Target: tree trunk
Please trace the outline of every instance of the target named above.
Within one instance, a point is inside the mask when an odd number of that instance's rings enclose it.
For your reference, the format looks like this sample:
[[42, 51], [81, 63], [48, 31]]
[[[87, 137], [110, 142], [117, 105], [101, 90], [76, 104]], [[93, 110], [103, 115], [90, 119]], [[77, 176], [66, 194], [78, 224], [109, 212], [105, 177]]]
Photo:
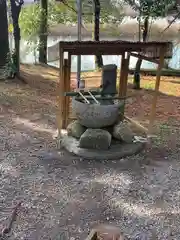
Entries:
[[[94, 41], [99, 41], [99, 36], [100, 20], [100, 1], [98, 0], [94, 0], [94, 18], [95, 16], [94, 23]], [[103, 60], [102, 55], [98, 54], [99, 55], [96, 55], [95, 63], [98, 68], [102, 68], [103, 64]]]
[[23, 0], [19, 0], [15, 1], [16, 0], [10, 0], [11, 8], [11, 12], [13, 24], [14, 34], [15, 50], [13, 54], [13, 61], [16, 68], [16, 73], [19, 77], [20, 69], [20, 42], [21, 38], [20, 33], [19, 21], [19, 17], [21, 10], [21, 8], [24, 2]]
[[39, 62], [42, 63], [47, 63], [47, 29], [48, 31], [47, 23], [48, 7], [48, 1], [46, 0], [40, 0], [41, 12], [40, 30], [39, 33]]
[[0, 69], [4, 67], [6, 65], [8, 52], [9, 52], [9, 46], [8, 33], [8, 29], [7, 12], [7, 8], [6, 1], [4, 0], [3, 1], [1, 0], [0, 3]]
[[[136, 65], [134, 75], [133, 88], [139, 90], [140, 88], [140, 72], [142, 61], [142, 59], [138, 59], [136, 63]], [[149, 19], [147, 16], [144, 21], [143, 32], [143, 42], [146, 42], [148, 34]]]

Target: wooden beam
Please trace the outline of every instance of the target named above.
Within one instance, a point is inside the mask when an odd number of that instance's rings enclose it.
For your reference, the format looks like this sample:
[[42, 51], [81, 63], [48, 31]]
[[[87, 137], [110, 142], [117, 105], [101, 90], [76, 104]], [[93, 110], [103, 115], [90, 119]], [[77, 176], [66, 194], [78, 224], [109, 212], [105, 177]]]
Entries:
[[[115, 40], [111, 41], [60, 41], [60, 47], [64, 48], [65, 52], [67, 48], [70, 49], [74, 48], [91, 47], [89, 48], [95, 47], [99, 47], [97, 46], [108, 48], [106, 47], [110, 47], [116, 45], [117, 49], [119, 47], [125, 48], [123, 47], [130, 48], [143, 48], [164, 47], [168, 49], [169, 48], [172, 46], [172, 42], [166, 42], [168, 41], [162, 42], [155, 41], [143, 42], [136, 42], [128, 41]], [[133, 51], [132, 49], [131, 51]]]
[[156, 81], [154, 93], [152, 104], [152, 106], [151, 110], [149, 123], [148, 130], [148, 134], [152, 134], [153, 127], [155, 119], [156, 111], [157, 102], [159, 91], [160, 82], [161, 76], [161, 71], [163, 67], [164, 63], [164, 58], [166, 49], [163, 46], [160, 50], [160, 58], [158, 68], [157, 70]]
[[131, 56], [144, 60], [157, 64], [159, 64], [159, 61], [150, 57], [141, 55], [141, 54], [134, 53], [130, 53]]
[[[102, 96], [102, 97], [100, 96], [98, 97], [91, 92], [91, 93], [96, 99], [97, 100], [125, 100], [129, 98], [131, 98], [135, 96], [137, 96], [137, 94], [131, 95], [124, 97], [121, 98], [116, 96], [114, 97]], [[66, 96], [73, 97], [73, 96], [77, 97], [75, 98], [79, 100], [81, 99], [82, 101], [82, 97], [75, 92], [74, 93], [68, 92], [68, 93], [64, 95]], [[86, 93], [85, 95], [84, 92], [82, 92], [85, 97], [86, 95], [86, 99], [88, 100], [92, 100], [92, 97], [89, 95], [88, 97]]]
[[[95, 55], [99, 53], [103, 55], [115, 55], [113, 54], [119, 55], [123, 53], [124, 51], [129, 52], [141, 52], [147, 49], [147, 51], [152, 49], [155, 48], [157, 49], [161, 47], [166, 47], [168, 50], [166, 57], [171, 57], [172, 55], [172, 43], [170, 42], [132, 42], [112, 41], [99, 41], [101, 42], [93, 41], [81, 41], [66, 42], [62, 41], [61, 40], [60, 45], [64, 50], [64, 52], [71, 52], [72, 55]], [[154, 51], [155, 57], [159, 57], [159, 51]]]

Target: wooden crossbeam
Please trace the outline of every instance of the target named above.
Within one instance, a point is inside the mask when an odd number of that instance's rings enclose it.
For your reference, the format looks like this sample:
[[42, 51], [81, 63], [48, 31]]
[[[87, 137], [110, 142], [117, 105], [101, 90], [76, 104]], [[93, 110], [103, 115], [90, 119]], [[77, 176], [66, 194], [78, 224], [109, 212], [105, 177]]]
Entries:
[[[167, 57], [171, 57], [172, 53], [172, 43], [170, 42], [140, 42], [110, 41], [82, 41], [78, 41], [68, 42], [63, 41], [59, 42], [59, 44], [62, 49], [63, 47], [64, 52], [71, 52], [72, 55], [94, 55], [98, 54], [105, 55], [119, 55], [126, 51], [127, 52], [137, 52], [148, 51], [148, 49], [154, 49], [159, 49], [161, 46], [166, 48], [167, 52]], [[154, 54], [158, 56], [160, 54], [154, 50]]]
[[135, 53], [130, 53], [131, 56], [144, 60], [157, 64], [159, 64], [159, 61], [150, 57]]

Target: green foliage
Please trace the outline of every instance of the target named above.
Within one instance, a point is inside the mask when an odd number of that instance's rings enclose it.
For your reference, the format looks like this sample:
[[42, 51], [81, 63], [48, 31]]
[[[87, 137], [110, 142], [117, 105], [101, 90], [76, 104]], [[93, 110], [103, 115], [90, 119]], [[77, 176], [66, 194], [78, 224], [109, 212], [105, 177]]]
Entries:
[[51, 25], [61, 23], [63, 24], [68, 23], [73, 23], [77, 21], [77, 14], [75, 9], [76, 9], [75, 3], [77, 2], [75, 1], [66, 1], [69, 3], [66, 5], [62, 3], [57, 3], [53, 0], [52, 0], [50, 1], [49, 2], [49, 8], [48, 21], [49, 25]]
[[140, 3], [140, 10], [142, 14], [144, 17], [148, 17], [149, 16], [153, 18], [162, 17], [166, 17], [170, 9], [174, 6], [175, 2], [175, 0], [141, 0]]
[[19, 19], [19, 23], [21, 31], [21, 36], [25, 39], [29, 40], [31, 38], [35, 37], [37, 34], [39, 30], [40, 18], [40, 6], [37, 4], [33, 4], [26, 7], [22, 8]]
[[[64, 24], [69, 23], [77, 23], [76, 0], [67, 1], [66, 0], [67, 4], [60, 3], [56, 3], [55, 0], [49, 0], [48, 5], [48, 26], [56, 25], [56, 24], [60, 23]], [[23, 38], [30, 41], [38, 35], [39, 31], [40, 20], [41, 12], [39, 4], [31, 4], [31, 5], [24, 7], [21, 12], [19, 21], [21, 30], [21, 34]], [[110, 0], [104, 1], [105, 0], [100, 0], [101, 6], [101, 23], [110, 22], [121, 22], [123, 17], [122, 14], [122, 7], [120, 3], [116, 4]], [[87, 0], [83, 0], [82, 7], [83, 17], [83, 21], [87, 23], [92, 23], [94, 9], [93, 11], [93, 3], [87, 4], [90, 2]]]
[[[38, 35], [41, 18], [41, 11], [39, 4], [31, 4], [31, 5], [24, 7], [21, 12], [19, 22], [21, 30], [21, 34], [24, 39], [28, 40], [32, 39]], [[76, 17], [76, 12], [74, 12], [68, 7], [61, 3], [58, 4], [54, 2], [56, 1], [51, 0], [48, 4], [48, 26], [59, 23], [63, 23], [72, 22], [76, 21], [77, 15]]]
[[[103, 23], [108, 23], [112, 22], [114, 23], [121, 22], [124, 16], [123, 17], [122, 10], [122, 5], [121, 1], [115, 0], [109, 0], [103, 1], [105, 0], [100, 0], [101, 11], [100, 22]], [[86, 22], [92, 22], [92, 15], [94, 11], [93, 8], [93, 0], [83, 0], [82, 2], [82, 6], [83, 18], [85, 21]]]
[[169, 11], [175, 6], [176, 2], [176, 0], [142, 0], [138, 1], [141, 3], [139, 5], [134, 2], [136, 1], [130, 0], [125, 0], [125, 2], [129, 4], [134, 10], [139, 11], [140, 18], [141, 17], [145, 17], [143, 18], [149, 17], [156, 18], [161, 17], [165, 17], [167, 16]]

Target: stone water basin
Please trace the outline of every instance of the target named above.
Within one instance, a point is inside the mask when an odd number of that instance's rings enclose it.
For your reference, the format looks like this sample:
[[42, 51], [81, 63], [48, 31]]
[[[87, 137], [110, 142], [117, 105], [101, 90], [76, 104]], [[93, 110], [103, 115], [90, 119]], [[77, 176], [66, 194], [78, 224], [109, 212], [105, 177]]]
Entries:
[[82, 125], [88, 128], [100, 128], [110, 126], [116, 123], [117, 119], [118, 120], [120, 108], [124, 105], [124, 101], [120, 101], [116, 104], [110, 104], [109, 100], [100, 105], [94, 103], [92, 104], [85, 103], [80, 101], [73, 97], [72, 102], [72, 112], [77, 118], [77, 119], [80, 123]]

